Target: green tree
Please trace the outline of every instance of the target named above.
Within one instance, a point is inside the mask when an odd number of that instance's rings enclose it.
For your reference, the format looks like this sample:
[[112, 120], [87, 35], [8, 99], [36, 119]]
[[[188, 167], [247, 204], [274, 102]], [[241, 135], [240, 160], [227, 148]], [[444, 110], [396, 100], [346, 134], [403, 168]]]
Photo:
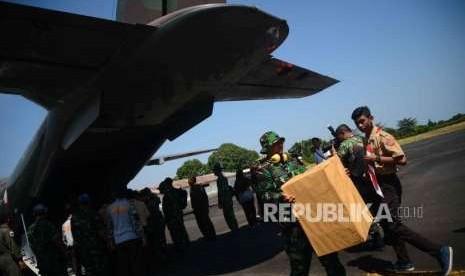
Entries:
[[252, 166], [256, 161], [259, 157], [259, 155], [256, 151], [243, 148], [231, 143], [227, 143], [220, 146], [218, 150], [211, 154], [208, 160], [208, 168], [213, 169], [214, 165], [218, 163], [221, 164], [225, 171], [235, 172], [238, 169], [243, 169]]
[[415, 129], [415, 133], [418, 134], [424, 133], [429, 131], [433, 129], [427, 125], [417, 125]]
[[183, 179], [206, 174], [211, 172], [207, 165], [202, 163], [200, 160], [196, 159], [191, 159], [193, 160], [188, 160], [179, 168], [178, 169], [176, 173], [176, 178], [179, 179]]
[[450, 119], [447, 121], [460, 121], [465, 119], [465, 114], [464, 114], [459, 113], [455, 115]]
[[431, 128], [435, 127], [437, 124], [438, 123], [431, 121], [429, 118], [428, 121], [427, 126]]
[[397, 138], [399, 138], [399, 134], [397, 129], [388, 127], [384, 127], [383, 130], [387, 132]]
[[[385, 131], [389, 133], [394, 136], [394, 137], [399, 138], [399, 134], [397, 129], [393, 128], [391, 128], [385, 125], [384, 123], [380, 122], [375, 124], [376, 126], [381, 128]], [[364, 136], [363, 134], [362, 136]]]
[[400, 137], [404, 137], [410, 135], [415, 134], [415, 130], [417, 126], [417, 119], [412, 117], [408, 117], [410, 118], [405, 118], [399, 121], [398, 122], [398, 129], [397, 131]]

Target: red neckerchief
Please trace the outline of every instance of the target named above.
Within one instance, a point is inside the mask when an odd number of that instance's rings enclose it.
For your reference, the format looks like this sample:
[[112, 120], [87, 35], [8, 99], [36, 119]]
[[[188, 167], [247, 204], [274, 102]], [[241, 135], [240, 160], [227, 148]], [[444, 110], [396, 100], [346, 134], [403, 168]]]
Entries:
[[[370, 178], [372, 185], [378, 195], [384, 198], [384, 195], [379, 185], [379, 183], [376, 176], [375, 169], [373, 165], [369, 163], [368, 166], [368, 174]], [[375, 154], [374, 150], [371, 144], [370, 143], [369, 136], [368, 138], [368, 142], [366, 146], [366, 155], [371, 155]], [[376, 133], [378, 133], [382, 130], [381, 129], [380, 127], [376, 127]]]

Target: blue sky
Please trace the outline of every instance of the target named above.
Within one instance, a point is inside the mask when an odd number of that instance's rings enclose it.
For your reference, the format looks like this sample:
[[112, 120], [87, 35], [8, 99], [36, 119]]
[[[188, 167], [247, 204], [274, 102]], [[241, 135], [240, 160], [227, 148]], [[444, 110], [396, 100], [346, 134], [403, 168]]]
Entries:
[[[167, 154], [214, 147], [226, 142], [230, 142], [255, 150], [259, 149], [258, 137], [265, 131], [274, 130], [287, 138], [286, 143], [290, 147], [295, 141], [314, 136], [329, 137], [325, 127], [329, 124], [350, 123], [350, 113], [356, 106], [369, 105], [377, 120], [389, 126], [395, 126], [397, 120], [406, 117], [416, 117], [421, 124], [430, 119], [435, 120], [446, 119], [459, 112], [465, 113], [465, 1], [455, 0], [442, 1], [438, 0], [330, 1], [235, 0], [227, 2], [253, 5], [287, 20], [290, 28], [290, 34], [282, 46], [274, 53], [276, 57], [333, 77], [342, 82], [316, 95], [303, 99], [216, 103], [212, 116], [173, 142], [166, 142], [156, 155]], [[10, 174], [45, 115], [44, 110], [20, 97], [0, 94], [0, 123], [2, 130], [0, 137], [0, 176], [6, 176]], [[109, 19], [114, 17], [115, 0], [41, 0], [14, 0], [13, 2], [27, 4]], [[177, 168], [186, 160], [168, 162], [162, 166], [144, 168], [130, 184], [133, 188], [156, 184], [167, 176], [174, 176]], [[198, 156], [202, 161], [206, 161], [208, 154]]]

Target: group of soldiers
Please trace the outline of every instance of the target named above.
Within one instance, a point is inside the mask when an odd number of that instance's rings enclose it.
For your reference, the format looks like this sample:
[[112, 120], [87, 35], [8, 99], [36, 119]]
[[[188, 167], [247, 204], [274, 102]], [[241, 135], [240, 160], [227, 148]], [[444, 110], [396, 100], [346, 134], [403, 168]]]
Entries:
[[[76, 275], [97, 275], [101, 276], [110, 275], [145, 275], [152, 272], [157, 263], [162, 263], [167, 257], [165, 231], [165, 217], [160, 209], [160, 199], [148, 189], [137, 192], [121, 188], [113, 193], [113, 201], [96, 208], [89, 195], [84, 193], [77, 196], [77, 204], [71, 208], [67, 208], [69, 215], [65, 223], [60, 227], [49, 216], [48, 208], [43, 204], [36, 204], [32, 210], [34, 221], [27, 230], [27, 239], [34, 256], [40, 275], [45, 276], [58, 276], [69, 275], [70, 271]], [[2, 214], [0, 225], [0, 275], [8, 276], [13, 275], [22, 275], [21, 270], [25, 268], [20, 252], [11, 234], [12, 232], [8, 226], [8, 218], [7, 214]], [[167, 201], [163, 206], [166, 211], [171, 203]], [[171, 215], [167, 213], [168, 227]]]
[[[249, 224], [253, 227], [256, 223], [256, 214], [253, 197], [246, 199], [243, 195], [249, 193], [253, 195], [250, 189], [250, 182], [243, 178], [237, 176], [234, 190], [229, 184], [227, 179], [222, 172], [223, 169], [220, 164], [215, 164], [213, 171], [217, 178], [216, 182], [218, 199], [218, 207], [222, 209], [225, 221], [232, 233], [238, 230], [239, 226], [235, 215], [233, 197], [237, 196], [238, 200], [244, 208]], [[174, 244], [177, 250], [182, 252], [189, 243], [189, 237], [184, 225], [183, 214], [183, 210], [187, 205], [185, 191], [181, 189], [175, 189], [172, 184], [172, 180], [168, 177], [159, 185], [159, 189], [163, 196], [163, 209], [166, 219], [166, 223], [171, 235]], [[200, 231], [205, 239], [211, 241], [216, 239], [216, 231], [213, 223], [209, 215], [210, 205], [208, 196], [203, 185], [197, 182], [196, 176], [191, 176], [188, 180], [189, 186], [191, 207]], [[164, 204], [170, 202], [179, 203], [177, 204]], [[244, 179], [248, 183], [243, 183]]]
[[[67, 206], [68, 218], [61, 228], [49, 218], [47, 207], [43, 204], [36, 204], [32, 210], [34, 221], [27, 231], [28, 240], [35, 257], [39, 273], [44, 276], [65, 275], [72, 271], [75, 275], [143, 275], [152, 274], [168, 260], [172, 257], [167, 248], [165, 228], [170, 232], [176, 254], [183, 255], [189, 247], [190, 239], [184, 224], [183, 211], [187, 206], [187, 191], [174, 187], [172, 178], [167, 178], [157, 187], [163, 196], [162, 200], [148, 188], [138, 192], [121, 188], [113, 191], [113, 201], [96, 208], [87, 193], [80, 194], [74, 207]], [[21, 275], [21, 269], [25, 266], [18, 248], [10, 235], [6, 215], [0, 224], [0, 271], [5, 275]], [[202, 185], [195, 185], [196, 177], [189, 179], [192, 208], [200, 229], [207, 240], [217, 239], [215, 229], [208, 215], [209, 208], [208, 197]], [[217, 177], [218, 193], [218, 205], [223, 210], [224, 218], [233, 233], [239, 228], [233, 209], [233, 199], [234, 193], [223, 173], [221, 166], [217, 165], [214, 170]]]
[[[368, 107], [363, 106], [355, 109], [351, 117], [355, 125], [361, 132], [363, 136], [354, 135], [349, 126], [342, 124], [336, 129], [336, 138], [339, 145], [337, 149], [332, 148], [332, 155], [338, 155], [345, 167], [346, 171], [366, 203], [370, 203], [376, 207], [371, 210], [376, 216], [375, 208], [381, 204], [386, 204], [394, 220], [381, 219], [380, 224], [385, 234], [383, 242], [393, 247], [397, 257], [396, 263], [391, 267], [385, 269], [392, 272], [402, 272], [411, 271], [415, 269], [407, 251], [406, 242], [436, 259], [440, 266], [442, 275], [449, 275], [452, 269], [453, 255], [451, 246], [440, 245], [418, 234], [402, 223], [397, 211], [400, 205], [402, 193], [401, 184], [397, 174], [397, 167], [407, 164], [407, 158], [401, 147], [394, 137], [374, 124], [374, 119]], [[283, 152], [284, 138], [271, 131], [266, 133], [259, 139], [262, 146], [261, 152], [267, 156], [256, 166], [255, 171], [257, 180], [256, 189], [263, 202], [278, 204], [295, 202], [294, 195], [284, 193], [281, 189], [282, 185], [293, 177], [306, 171], [306, 166], [297, 158]], [[291, 275], [308, 275], [313, 250], [299, 222], [280, 222], [284, 240], [284, 247], [290, 261]], [[345, 267], [341, 264], [337, 252], [318, 257], [328, 275], [346, 275]], [[315, 146], [319, 146], [318, 139], [312, 139]], [[321, 149], [320, 151], [319, 158], [326, 159], [326, 155], [321, 154]]]
[[[138, 192], [121, 189], [114, 192], [113, 202], [103, 205], [99, 210], [93, 209], [90, 195], [79, 194], [77, 207], [70, 214], [68, 224], [72, 232], [73, 242], [64, 246], [61, 231], [47, 218], [47, 207], [41, 204], [36, 205], [33, 210], [35, 221], [29, 228], [27, 233], [31, 247], [36, 257], [40, 275], [68, 275], [67, 264], [74, 268], [75, 275], [80, 275], [83, 266], [87, 275], [144, 275], [154, 271], [150, 265], [157, 264], [154, 260], [164, 261], [168, 257], [165, 233], [165, 226], [169, 230], [177, 254], [184, 254], [189, 247], [190, 241], [183, 219], [183, 211], [187, 205], [187, 191], [173, 187], [173, 179], [167, 178], [158, 187], [164, 202], [147, 188]], [[397, 167], [407, 164], [406, 155], [394, 137], [374, 124], [374, 119], [368, 107], [364, 106], [354, 110], [351, 117], [362, 136], [355, 135], [348, 125], [342, 123], [335, 131], [338, 147], [332, 149], [332, 155], [339, 156], [349, 176], [365, 202], [375, 206], [370, 210], [376, 215], [376, 207], [386, 203], [394, 220], [378, 221], [384, 232], [382, 243], [392, 246], [398, 261], [391, 267], [386, 269], [395, 272], [414, 271], [414, 267], [406, 248], [405, 242], [428, 254], [438, 261], [443, 275], [449, 275], [452, 268], [453, 252], [450, 246], [440, 245], [418, 234], [403, 224], [397, 214], [402, 196], [402, 186], [397, 174]], [[218, 189], [218, 207], [222, 209], [225, 221], [233, 234], [239, 227], [233, 208], [234, 194], [244, 209], [249, 224], [254, 227], [257, 218], [252, 190], [256, 192], [258, 203], [286, 204], [295, 202], [295, 196], [282, 191], [281, 186], [293, 177], [307, 171], [307, 166], [297, 157], [284, 152], [285, 138], [270, 130], [260, 137], [262, 158], [252, 167], [250, 179], [244, 177], [241, 170], [237, 172], [234, 190], [228, 183], [219, 164], [214, 167]], [[291, 276], [309, 275], [313, 249], [299, 222], [281, 221], [280, 226], [284, 242], [284, 247], [290, 262]], [[199, 229], [206, 240], [216, 240], [215, 228], [209, 216], [209, 204], [208, 197], [202, 185], [196, 184], [196, 176], [189, 179], [191, 204]], [[20, 268], [24, 266], [18, 249], [11, 237], [6, 218], [0, 215], [0, 270], [5, 275], [20, 275]], [[318, 257], [328, 275], [346, 275], [346, 271], [337, 252]], [[322, 161], [329, 156], [320, 154]]]
[[[220, 164], [215, 164], [213, 171], [217, 178], [216, 183], [218, 191], [218, 207], [222, 209], [225, 221], [233, 234], [239, 227], [235, 214], [233, 206], [233, 198], [235, 197], [243, 209], [248, 223], [252, 227], [258, 226], [259, 218], [255, 206], [255, 198], [253, 192], [252, 180], [244, 176], [242, 168], [236, 171], [235, 182], [233, 187], [230, 186], [227, 179], [222, 172], [222, 168]], [[216, 240], [216, 232], [213, 224], [209, 216], [209, 201], [208, 196], [202, 184], [197, 184], [196, 177], [192, 175], [189, 180], [191, 204], [198, 226], [203, 236], [208, 240]]]

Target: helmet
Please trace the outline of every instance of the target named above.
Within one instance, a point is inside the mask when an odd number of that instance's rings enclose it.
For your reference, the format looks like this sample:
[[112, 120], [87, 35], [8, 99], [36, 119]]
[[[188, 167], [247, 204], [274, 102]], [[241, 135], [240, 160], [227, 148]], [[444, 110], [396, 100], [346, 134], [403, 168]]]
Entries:
[[262, 147], [260, 153], [265, 154], [267, 154], [272, 145], [279, 141], [285, 141], [285, 137], [281, 137], [276, 133], [272, 131], [268, 131], [262, 135], [260, 139], [260, 143]]

